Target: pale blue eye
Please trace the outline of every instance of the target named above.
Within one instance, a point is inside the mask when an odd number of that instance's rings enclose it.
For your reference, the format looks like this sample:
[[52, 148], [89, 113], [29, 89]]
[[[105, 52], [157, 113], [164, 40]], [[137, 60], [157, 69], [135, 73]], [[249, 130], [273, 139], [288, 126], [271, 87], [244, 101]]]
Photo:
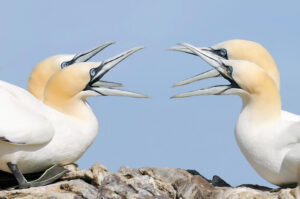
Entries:
[[223, 48], [219, 50], [219, 55], [225, 58], [227, 58], [227, 50]]
[[227, 72], [231, 77], [232, 75], [233, 70], [232, 66], [228, 66], [227, 68]]
[[68, 63], [66, 62], [62, 62], [61, 67], [62, 69], [68, 66]]
[[93, 67], [90, 71], [90, 76], [92, 77], [96, 75], [96, 69], [94, 68]]

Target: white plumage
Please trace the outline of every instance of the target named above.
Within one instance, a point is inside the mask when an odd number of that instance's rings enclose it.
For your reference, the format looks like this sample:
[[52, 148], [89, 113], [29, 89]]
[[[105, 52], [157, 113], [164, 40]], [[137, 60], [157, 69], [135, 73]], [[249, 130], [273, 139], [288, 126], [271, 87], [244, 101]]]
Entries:
[[51, 165], [58, 163], [67, 164], [74, 162], [81, 156], [92, 143], [97, 133], [98, 125], [97, 120], [89, 106], [85, 104], [84, 116], [85, 120], [79, 119], [55, 110], [39, 101], [25, 90], [19, 87], [0, 81], [0, 97], [1, 101], [0, 106], [1, 111], [0, 116], [1, 125], [0, 126], [0, 137], [3, 137], [13, 143], [3, 142], [0, 143], [0, 170], [10, 172], [6, 164], [8, 161], [18, 165], [20, 170], [24, 173], [28, 173], [40, 171], [45, 169]]
[[[44, 170], [55, 164], [60, 164], [64, 165], [77, 161], [87, 149], [91, 145], [95, 138], [98, 130], [98, 124], [97, 119], [89, 106], [86, 102], [86, 98], [92, 96], [123, 96], [141, 98], [146, 98], [147, 96], [136, 93], [102, 86], [120, 86], [121, 84], [110, 82], [105, 82], [100, 79], [117, 64], [143, 47], [137, 47], [102, 62], [88, 62], [72, 63], [70, 67], [66, 67], [62, 69], [55, 69], [56, 73], [46, 75], [49, 79], [44, 87], [44, 95], [41, 99], [35, 97], [25, 90], [6, 82], [0, 81], [0, 170], [11, 172], [11, 168], [8, 168], [7, 163], [16, 164], [22, 173], [30, 173]], [[56, 59], [51, 58], [46, 64], [59, 65]]]
[[241, 112], [235, 127], [235, 137], [240, 149], [248, 161], [258, 174], [271, 183], [277, 185], [286, 185], [298, 182], [299, 176], [298, 168], [300, 161], [300, 116], [281, 110], [281, 101], [279, 91], [279, 75], [274, 61], [267, 51], [260, 45], [254, 42], [239, 40], [231, 40], [209, 48], [194, 47], [188, 44], [180, 44], [182, 47], [173, 47], [169, 49], [185, 52], [199, 56], [212, 66], [214, 70], [204, 73], [192, 78], [187, 79], [175, 85], [184, 85], [199, 80], [218, 76], [222, 76], [230, 82], [230, 84], [211, 87], [181, 94], [173, 96], [172, 98], [206, 95], [238, 95], [242, 98], [243, 104]]

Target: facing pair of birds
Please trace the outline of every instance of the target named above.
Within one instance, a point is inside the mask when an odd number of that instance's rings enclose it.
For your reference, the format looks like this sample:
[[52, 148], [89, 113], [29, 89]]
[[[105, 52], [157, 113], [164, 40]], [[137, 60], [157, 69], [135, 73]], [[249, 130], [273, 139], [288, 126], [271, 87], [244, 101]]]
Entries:
[[[93, 96], [113, 95], [144, 98], [148, 96], [135, 93], [108, 88], [121, 85], [119, 83], [107, 82], [100, 80], [111, 68], [124, 59], [141, 48], [135, 48], [108, 60], [98, 63], [86, 62], [93, 56], [112, 43], [112, 41], [80, 55], [62, 55], [49, 58], [40, 63], [33, 71], [28, 83], [29, 90], [36, 98], [24, 90], [4, 82], [0, 82], [2, 107], [1, 121], [5, 121], [0, 128], [0, 170], [13, 173], [19, 183], [20, 187], [38, 186], [50, 183], [59, 178], [66, 172], [61, 165], [69, 164], [77, 160], [91, 144], [97, 134], [97, 120], [85, 101], [86, 97]], [[298, 182], [298, 167], [300, 160], [299, 149], [300, 127], [300, 116], [281, 110], [281, 105], [279, 91], [279, 74], [271, 55], [260, 45], [254, 42], [242, 40], [231, 40], [208, 48], [196, 47], [184, 43], [168, 49], [189, 53], [200, 57], [210, 64], [214, 69], [178, 83], [173, 86], [178, 86], [213, 77], [222, 77], [229, 81], [229, 85], [216, 86], [173, 96], [175, 98], [204, 95], [239, 95], [243, 102], [242, 110], [235, 129], [236, 140], [242, 152], [255, 170], [266, 180], [276, 185], [284, 185]], [[27, 182], [21, 173], [29, 173], [43, 170], [50, 167], [40, 178], [32, 182]]]

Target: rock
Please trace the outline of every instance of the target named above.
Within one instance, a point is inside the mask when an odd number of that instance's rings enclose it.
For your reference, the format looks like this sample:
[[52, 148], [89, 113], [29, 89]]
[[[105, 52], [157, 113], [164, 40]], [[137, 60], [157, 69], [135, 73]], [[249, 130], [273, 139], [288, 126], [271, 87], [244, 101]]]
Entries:
[[163, 199], [175, 198], [176, 194], [175, 190], [169, 183], [165, 183], [157, 181], [151, 177], [147, 175], [143, 175], [139, 170], [126, 167], [121, 167], [118, 172], [107, 176], [103, 180], [99, 190], [99, 194], [101, 199], [105, 199], [107, 198], [111, 199], [132, 198], [132, 199], [139, 198], [143, 198], [148, 199], [152, 198]]
[[[261, 199], [291, 199], [300, 198], [300, 192], [298, 187], [294, 188], [289, 188], [273, 189], [256, 185], [244, 185], [237, 187], [231, 187], [225, 181], [220, 178], [212, 180], [208, 180], [202, 176], [195, 170], [186, 170], [171, 168], [158, 168], [146, 167], [137, 169], [126, 167], [121, 167], [116, 173], [109, 173], [106, 167], [98, 163], [94, 163], [90, 169], [80, 170], [76, 164], [72, 164], [64, 167], [71, 171], [66, 174], [57, 182], [53, 184], [41, 187], [37, 187], [26, 189], [21, 189], [11, 188], [0, 191], [0, 199], [27, 199], [31, 198], [48, 199], [100, 199], [182, 199], [242, 199], [246, 198]], [[4, 179], [8, 179], [9, 175], [0, 173], [0, 180], [4, 175]], [[219, 186], [215, 186], [210, 182], [218, 182]]]
[[74, 164], [70, 164], [72, 165], [68, 165], [64, 167], [70, 171], [70, 172], [67, 173], [60, 179], [63, 180], [81, 179], [87, 182], [92, 182], [94, 178], [91, 169], [84, 170], [80, 170], [78, 166]]
[[108, 171], [107, 168], [99, 163], [94, 163], [91, 168], [91, 171], [93, 176], [93, 180], [94, 184], [98, 187], [100, 187], [101, 184], [105, 176], [106, 177], [108, 175]]
[[15, 199], [19, 198], [26, 199], [62, 199], [74, 199], [85, 198], [90, 199], [97, 198], [98, 190], [93, 186], [87, 183], [80, 179], [75, 180], [58, 182], [53, 184], [41, 187], [35, 187], [27, 189], [14, 190], [6, 191], [1, 191], [0, 194], [0, 198]]

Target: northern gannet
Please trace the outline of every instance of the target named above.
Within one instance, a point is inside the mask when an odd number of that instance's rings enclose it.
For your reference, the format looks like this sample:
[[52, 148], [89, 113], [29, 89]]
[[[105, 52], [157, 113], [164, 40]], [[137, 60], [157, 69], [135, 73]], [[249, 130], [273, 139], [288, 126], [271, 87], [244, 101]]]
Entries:
[[[279, 89], [280, 89], [280, 79], [278, 70], [275, 62], [270, 54], [263, 46], [258, 43], [247, 40], [235, 39], [222, 42], [210, 47], [196, 47], [199, 49], [210, 52], [218, 56], [228, 60], [244, 60], [252, 62], [256, 64], [260, 67], [272, 78]], [[197, 75], [179, 82], [173, 85], [173, 87], [185, 85], [197, 81], [215, 77], [219, 77], [222, 75], [215, 69], [213, 69]], [[282, 114], [285, 119], [288, 120], [300, 121], [300, 116], [289, 112], [282, 109]], [[189, 49], [183, 46], [174, 46], [167, 49], [171, 50], [183, 52], [194, 55], [198, 55]], [[218, 94], [219, 90], [214, 88], [209, 91], [212, 94]], [[201, 90], [197, 91], [201, 96], [203, 92], [207, 92], [207, 90]], [[223, 95], [227, 95], [227, 92], [224, 92]]]
[[[75, 63], [84, 62], [88, 61], [90, 59], [98, 53], [115, 42], [107, 42], [105, 43], [100, 45], [94, 48], [82, 53], [76, 55], [68, 54], [64, 54], [56, 55], [49, 57], [38, 63], [32, 71], [28, 79], [27, 88], [28, 86], [28, 91], [38, 99], [42, 101], [44, 96], [44, 90], [47, 82], [50, 78], [50, 77], [63, 68], [67, 67]], [[113, 85], [108, 85], [111, 86]]]
[[[141, 98], [146, 98], [148, 96], [127, 91], [114, 89], [102, 86], [101, 78], [111, 69], [117, 64], [130, 55], [143, 48], [141, 47], [136, 47], [110, 59], [100, 62], [87, 62], [75, 63], [70, 67], [64, 68], [52, 76], [48, 82], [45, 89], [45, 95], [43, 103], [25, 90], [6, 82], [0, 81], [0, 107], [1, 111], [0, 116], [0, 170], [12, 173], [16, 178], [21, 188], [49, 184], [63, 175], [65, 171], [59, 164], [64, 165], [74, 162], [81, 157], [94, 140], [98, 130], [98, 124], [97, 119], [89, 106], [86, 102], [86, 98], [92, 96], [123, 96]], [[37, 181], [27, 182], [22, 173], [31, 173], [45, 170], [49, 168]]]
[[[278, 87], [280, 89], [280, 80], [278, 70], [274, 61], [272, 57], [266, 49], [261, 45], [255, 42], [246, 40], [235, 39], [233, 40], [229, 40], [215, 45], [210, 47], [196, 47], [203, 50], [209, 51], [225, 59], [234, 60], [244, 60], [252, 62], [263, 68], [273, 79]], [[179, 86], [185, 85], [190, 83], [204, 79], [216, 77], [220, 77], [221, 75], [217, 70], [213, 69], [182, 81], [178, 83], [173, 85], [174, 87]], [[195, 55], [191, 50], [183, 46], [175, 46], [167, 49], [170, 50], [179, 51]]]
[[216, 69], [221, 76], [229, 81], [231, 85], [222, 85], [185, 93], [173, 96], [172, 98], [178, 98], [199, 95], [237, 95], [242, 98], [243, 104], [241, 112], [236, 124], [235, 131], [236, 140], [240, 149], [250, 164], [261, 177], [273, 184], [280, 186], [297, 183], [299, 174], [298, 168], [300, 161], [300, 122], [288, 116], [281, 111], [281, 101], [279, 91], [278, 84], [270, 74], [260, 66], [253, 62], [245, 60], [229, 60], [215, 53], [211, 50], [196, 47], [184, 43], [180, 44], [194, 54], [200, 57]]

